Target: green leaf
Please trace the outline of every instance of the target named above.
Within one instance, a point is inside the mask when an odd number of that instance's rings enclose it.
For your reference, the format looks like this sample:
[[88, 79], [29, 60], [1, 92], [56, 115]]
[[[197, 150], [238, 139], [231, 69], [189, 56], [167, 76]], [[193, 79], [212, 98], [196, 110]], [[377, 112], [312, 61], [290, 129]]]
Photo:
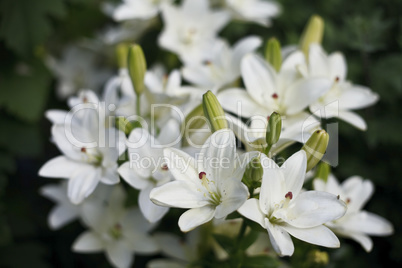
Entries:
[[243, 264], [242, 267], [245, 268], [260, 268], [258, 267], [264, 268], [277, 267], [280, 265], [279, 264], [278, 260], [271, 256], [267, 256], [264, 255], [260, 256], [247, 257], [243, 260]]
[[51, 24], [50, 17], [57, 18], [61, 18], [66, 14], [63, 0], [3, 0], [0, 4], [0, 18], [1, 16], [0, 38], [4, 39], [8, 47], [22, 56], [27, 56], [31, 54], [36, 46], [42, 44], [50, 34], [52, 29]]
[[233, 250], [235, 246], [235, 241], [232, 239], [226, 236], [218, 234], [213, 234], [213, 236], [216, 241], [226, 252], [230, 254]]
[[251, 230], [246, 236], [244, 236], [240, 243], [240, 249], [245, 250], [253, 244], [256, 240], [258, 238], [259, 232]]
[[2, 89], [0, 92], [0, 106], [6, 109], [11, 114], [25, 121], [32, 122], [38, 121], [43, 115], [44, 106], [45, 106], [48, 95], [49, 87], [52, 77], [51, 75], [44, 65], [40, 61], [36, 61], [30, 64], [24, 63], [20, 63], [15, 66], [15, 72], [11, 71], [0, 74], [0, 78], [2, 85]]

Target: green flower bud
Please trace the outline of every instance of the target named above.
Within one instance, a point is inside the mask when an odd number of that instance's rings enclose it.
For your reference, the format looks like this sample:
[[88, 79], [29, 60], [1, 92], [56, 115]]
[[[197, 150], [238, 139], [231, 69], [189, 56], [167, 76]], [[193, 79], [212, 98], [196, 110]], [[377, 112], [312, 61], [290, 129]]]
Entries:
[[272, 146], [276, 143], [277, 143], [280, 137], [282, 126], [282, 122], [281, 117], [278, 113], [274, 112], [269, 116], [268, 123], [266, 132], [266, 136], [267, 148], [266, 153], [268, 153]]
[[323, 19], [319, 16], [317, 15], [313, 15], [310, 19], [304, 30], [304, 31], [300, 40], [300, 47], [304, 54], [308, 57], [308, 53], [310, 45], [313, 43], [317, 43], [321, 44], [324, 30], [324, 23]]
[[207, 91], [203, 96], [203, 102], [202, 104], [205, 117], [207, 118], [210, 123], [212, 133], [213, 132], [214, 132], [221, 129], [225, 129], [229, 127], [228, 126], [224, 111], [223, 111], [222, 107], [214, 94], [210, 91]]
[[302, 148], [306, 153], [307, 157], [307, 167], [306, 172], [307, 172], [316, 166], [317, 164], [322, 158], [327, 148], [329, 139], [329, 134], [324, 130], [316, 130]]
[[120, 68], [127, 68], [127, 62], [129, 45], [126, 43], [121, 43], [116, 46], [116, 56], [119, 69]]
[[308, 254], [308, 256], [307, 261], [309, 265], [307, 266], [311, 267], [322, 266], [326, 266], [329, 262], [329, 256], [327, 252], [318, 250], [311, 250]]
[[141, 123], [138, 121], [128, 121], [126, 118], [122, 117], [117, 117], [115, 122], [116, 128], [123, 132], [128, 136], [131, 132], [133, 129], [142, 127]]
[[317, 166], [316, 175], [315, 173], [315, 178], [318, 178], [324, 181], [325, 182], [327, 182], [329, 174], [330, 174], [331, 169], [329, 165], [326, 163], [322, 162]]
[[260, 161], [260, 157], [255, 157], [248, 163], [242, 179], [243, 183], [249, 188], [253, 188], [254, 189], [260, 187], [263, 174], [263, 169]]
[[276, 38], [272, 38], [268, 40], [265, 51], [265, 57], [267, 61], [268, 62], [272, 65], [277, 72], [279, 72], [282, 63], [281, 46], [279, 42]]
[[142, 48], [139, 45], [135, 44], [129, 47], [128, 54], [128, 68], [130, 77], [136, 94], [138, 96], [142, 94], [144, 90], [144, 79], [147, 67], [146, 62]]

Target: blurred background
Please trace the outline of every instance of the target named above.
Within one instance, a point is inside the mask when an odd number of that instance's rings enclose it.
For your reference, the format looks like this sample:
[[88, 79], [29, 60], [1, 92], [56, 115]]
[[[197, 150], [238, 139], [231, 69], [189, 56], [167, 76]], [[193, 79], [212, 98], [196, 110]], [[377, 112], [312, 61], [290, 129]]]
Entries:
[[[70, 89], [61, 90], [56, 78], [70, 71], [55, 63], [54, 57], [62, 59], [76, 69], [83, 65], [92, 65], [96, 71], [94, 81], [80, 81], [84, 85], [100, 90], [107, 74], [116, 72], [113, 46], [102, 43], [99, 37], [109, 27], [117, 24], [101, 10], [105, 0], [0, 0], [0, 267], [110, 267], [103, 254], [77, 254], [70, 252], [74, 239], [84, 230], [78, 222], [70, 224], [58, 231], [51, 231], [47, 225], [47, 215], [54, 204], [38, 194], [40, 186], [56, 181], [38, 177], [37, 173], [42, 164], [60, 153], [50, 141], [50, 123], [44, 118], [44, 111], [55, 108], [67, 109], [66, 98]], [[374, 245], [372, 252], [366, 253], [356, 242], [341, 239], [341, 249], [330, 250], [331, 267], [402, 267], [402, 233], [400, 229], [402, 221], [402, 165], [402, 1], [398, 0], [302, 0], [281, 0], [282, 13], [268, 29], [255, 24], [232, 23], [219, 34], [233, 43], [246, 35], [255, 34], [267, 39], [276, 36], [283, 45], [297, 44], [304, 26], [312, 14], [323, 16], [326, 24], [323, 45], [327, 52], [341, 51], [345, 54], [348, 65], [348, 79], [369, 87], [380, 95], [380, 101], [374, 106], [358, 112], [367, 120], [368, 131], [363, 132], [343, 122], [339, 122], [339, 167], [333, 169], [339, 180], [343, 180], [353, 175], [360, 175], [373, 181], [376, 186], [375, 194], [366, 206], [366, 210], [381, 215], [393, 223], [396, 233], [388, 237], [373, 237]], [[143, 35], [135, 34], [134, 40], [142, 45], [150, 67], [157, 57], [167, 64], [169, 68], [177, 67], [179, 63], [172, 54], [158, 49], [155, 41], [162, 27], [160, 21], [156, 21]], [[81, 49], [92, 51], [93, 57], [83, 58], [81, 63], [68, 62], [68, 53], [77, 53], [70, 46], [78, 43]], [[303, 250], [297, 247], [291, 265], [295, 267], [300, 266], [305, 257]], [[145, 258], [136, 257], [135, 267], [144, 267]]]

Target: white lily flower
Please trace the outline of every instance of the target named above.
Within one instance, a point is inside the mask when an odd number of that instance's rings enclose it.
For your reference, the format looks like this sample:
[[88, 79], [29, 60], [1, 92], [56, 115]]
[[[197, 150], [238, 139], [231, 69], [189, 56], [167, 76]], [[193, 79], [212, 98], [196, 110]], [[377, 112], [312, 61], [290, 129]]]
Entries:
[[[107, 108], [111, 111], [113, 111], [113, 115], [129, 117], [137, 114], [137, 103], [136, 101], [137, 97], [134, 90], [127, 68], [120, 68], [118, 74], [119, 75], [114, 76], [108, 80], [105, 86], [103, 97]], [[148, 115], [150, 111], [150, 104], [144, 93], [140, 97], [141, 102], [140, 111], [142, 116]], [[109, 108], [111, 104], [114, 105], [114, 111]]]
[[51, 71], [58, 77], [57, 94], [59, 98], [64, 99], [74, 94], [79, 90], [85, 88], [100, 89], [101, 85], [112, 75], [109, 69], [99, 69], [95, 52], [80, 46], [68, 46], [63, 52], [61, 59], [57, 59], [51, 56], [47, 57], [45, 61]]
[[330, 222], [326, 224], [333, 231], [340, 236], [352, 239], [359, 243], [368, 252], [372, 250], [373, 243], [369, 236], [385, 236], [393, 233], [393, 226], [389, 221], [378, 215], [362, 210], [363, 206], [365, 205], [372, 195], [374, 190], [374, 186], [372, 182], [368, 180], [364, 180], [358, 176], [352, 176], [346, 180], [340, 185], [336, 178], [332, 174], [330, 174], [326, 183], [320, 179], [316, 179], [313, 181], [315, 190], [326, 191], [340, 196], [340, 199], [346, 202], [348, 208], [346, 214], [341, 218], [335, 221]]
[[201, 241], [200, 233], [197, 229], [190, 232], [185, 235], [184, 239], [176, 235], [169, 233], [156, 233], [155, 238], [158, 243], [160, 247], [161, 253], [170, 259], [158, 259], [150, 261], [147, 265], [147, 267], [152, 268], [183, 268], [188, 267], [189, 264], [197, 260], [198, 249], [200, 245]]
[[241, 62], [241, 69], [242, 77], [246, 87], [246, 91], [239, 88], [235, 88], [224, 90], [218, 94], [218, 98], [221, 104], [224, 109], [241, 117], [250, 118], [251, 123], [249, 128], [241, 125], [240, 121], [237, 121], [244, 132], [248, 132], [246, 142], [252, 142], [260, 138], [265, 139], [265, 134], [268, 120], [267, 119], [274, 111], [280, 114], [283, 118], [283, 130], [281, 143], [288, 143], [294, 141], [305, 142], [313, 131], [319, 126], [319, 122], [303, 111], [307, 107], [325, 93], [330, 87], [330, 82], [324, 78], [318, 78], [300, 79], [296, 67], [303, 58], [302, 52], [295, 52], [286, 58], [278, 74], [270, 64], [255, 54], [249, 54], [244, 57]]
[[347, 66], [345, 58], [341, 53], [337, 52], [327, 55], [321, 46], [317, 44], [311, 44], [309, 52], [309, 56], [308, 67], [304, 66], [300, 68], [301, 73], [307, 77], [325, 77], [332, 85], [330, 90], [316, 101], [310, 105], [310, 111], [321, 117], [326, 118], [336, 117], [345, 121], [362, 130], [366, 130], [367, 126], [363, 118], [350, 110], [361, 109], [372, 105], [378, 101], [379, 96], [368, 88], [360, 85], [355, 85], [346, 80], [347, 70]]
[[106, 128], [104, 120], [100, 114], [103, 112], [93, 109], [92, 102], [87, 108], [80, 111], [80, 118], [76, 120], [69, 120], [64, 124], [54, 124], [52, 127], [52, 138], [63, 155], [52, 159], [45, 163], [39, 171], [39, 175], [45, 177], [69, 179], [68, 184], [68, 196], [73, 204], [79, 204], [94, 191], [99, 182], [110, 185], [118, 183], [120, 179], [117, 173], [117, 159], [125, 150], [124, 142], [121, 142], [121, 138], [125, 139], [124, 134], [113, 128]]
[[225, 4], [230, 10], [233, 14], [233, 17], [236, 19], [255, 22], [264, 26], [271, 26], [271, 18], [278, 16], [281, 10], [279, 4], [273, 1], [249, 0], [225, 0]]
[[230, 48], [227, 42], [216, 42], [209, 55], [205, 58], [204, 62], [198, 62], [186, 65], [182, 70], [183, 75], [185, 79], [198, 86], [208, 88], [215, 87], [219, 88], [235, 81], [240, 75], [240, 61], [245, 54], [252, 52], [260, 46], [262, 42], [261, 38], [254, 36], [244, 38], [236, 43], [233, 48]]
[[128, 139], [128, 147], [129, 161], [121, 165], [118, 170], [119, 173], [124, 180], [133, 187], [140, 190], [139, 199], [139, 206], [146, 219], [151, 222], [157, 222], [168, 212], [169, 208], [156, 205], [150, 200], [150, 193], [153, 189], [170, 181], [172, 177], [164, 160], [163, 152], [163, 148], [172, 146], [176, 147], [180, 147], [180, 126], [175, 120], [171, 119], [166, 124], [161, 130], [159, 136], [156, 138], [143, 128], [137, 128], [132, 131]]
[[93, 203], [83, 204], [83, 222], [91, 229], [83, 233], [77, 238], [73, 245], [73, 251], [83, 253], [93, 253], [105, 251], [106, 256], [110, 263], [115, 267], [122, 268], [126, 268], [130, 267], [134, 260], [133, 253], [146, 254], [151, 254], [156, 253], [159, 249], [155, 240], [148, 234], [154, 226], [150, 224], [142, 217], [141, 212], [137, 209], [125, 209], [124, 204], [126, 195], [122, 187], [117, 186], [112, 192], [107, 206]]
[[162, 8], [162, 16], [165, 26], [159, 38], [159, 45], [164, 48], [178, 54], [184, 62], [200, 62], [209, 49], [216, 39], [217, 32], [221, 30], [229, 21], [229, 14], [225, 11], [211, 11], [209, 8], [209, 0], [184, 0], [180, 8], [170, 5], [164, 5]]
[[[179, 150], [172, 148], [165, 149], [164, 154], [168, 161], [168, 166], [176, 180], [151, 190], [150, 198], [156, 204], [163, 206], [183, 208], [189, 208], [189, 210], [182, 214], [178, 222], [180, 229], [184, 232], [190, 231], [200, 225], [209, 221], [213, 218], [223, 218], [234, 211], [242, 205], [249, 195], [247, 187], [241, 181], [245, 169], [246, 163], [238, 165], [237, 161], [235, 137], [232, 131], [225, 129], [214, 132], [204, 145], [198, 157], [197, 161], [189, 155]], [[251, 155], [243, 155], [246, 159]]]
[[67, 183], [63, 182], [64, 183], [47, 185], [43, 186], [40, 190], [41, 195], [46, 197], [56, 203], [56, 205], [49, 214], [48, 219], [48, 223], [50, 227], [55, 230], [59, 229], [71, 222], [79, 218], [80, 214], [80, 207], [70, 202], [67, 195]]
[[272, 246], [279, 255], [284, 256], [291, 256], [294, 251], [294, 246], [292, 241], [290, 235], [309, 243], [327, 247], [339, 247], [339, 241], [332, 231], [323, 225], [323, 224], [341, 217], [346, 213], [346, 204], [334, 195], [326, 192], [312, 191], [301, 191], [305, 175], [307, 161], [305, 151], [299, 151], [293, 155], [279, 168], [277, 164], [272, 160], [261, 154], [261, 163], [264, 170], [259, 200], [254, 198], [247, 200], [243, 206], [239, 208], [238, 212], [244, 216], [260, 224], [263, 228], [267, 229]]
[[141, 19], [145, 20], [150, 19], [156, 16], [159, 12], [163, 4], [170, 4], [173, 0], [156, 0], [158, 1], [152, 0], [122, 0], [124, 2], [117, 6], [112, 13], [114, 20], [119, 21], [129, 20], [136, 19]]

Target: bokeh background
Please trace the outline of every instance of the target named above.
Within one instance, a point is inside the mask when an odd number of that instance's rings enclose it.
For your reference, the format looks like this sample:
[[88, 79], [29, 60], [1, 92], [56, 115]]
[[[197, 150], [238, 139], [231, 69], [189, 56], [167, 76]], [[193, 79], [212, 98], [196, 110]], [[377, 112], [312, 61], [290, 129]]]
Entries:
[[[100, 30], [115, 23], [101, 11], [100, 0], [0, 0], [0, 267], [110, 267], [102, 253], [85, 255], [72, 253], [71, 246], [74, 240], [84, 229], [76, 222], [56, 231], [51, 231], [47, 225], [47, 216], [53, 204], [38, 194], [38, 188], [55, 180], [37, 177], [38, 170], [45, 161], [59, 154], [55, 146], [49, 142], [50, 124], [44, 117], [44, 111], [51, 108], [67, 109], [66, 102], [59, 99], [56, 93], [56, 78], [44, 62], [46, 55], [58, 55], [71, 43], [96, 37]], [[389, 237], [374, 238], [374, 250], [368, 254], [356, 243], [350, 240], [341, 240], [341, 249], [330, 250], [331, 267], [402, 267], [402, 233], [400, 229], [402, 221], [402, 17], [402, 1], [398, 0], [281, 0], [282, 15], [273, 21], [273, 27], [265, 28], [254, 24], [232, 23], [220, 33], [232, 43], [245, 35], [256, 34], [266, 39], [275, 36], [284, 44], [297, 44], [304, 26], [310, 16], [316, 14], [322, 16], [326, 22], [323, 46], [329, 52], [339, 50], [345, 54], [349, 68], [347, 77], [355, 83], [368, 86], [380, 95], [380, 100], [375, 106], [361, 111], [368, 124], [368, 131], [362, 132], [343, 122], [339, 122], [339, 166], [333, 170], [338, 178], [343, 180], [352, 175], [360, 175], [373, 181], [376, 186], [376, 192], [365, 208], [386, 218], [394, 224], [395, 234]], [[144, 49], [149, 66], [159, 57], [171, 68], [176, 67], [178, 62], [171, 54], [158, 50], [155, 41], [162, 25], [158, 23], [137, 40]], [[300, 267], [305, 259], [305, 252], [297, 247], [291, 266]], [[113, 48], [109, 50], [99, 64], [108, 65], [113, 71]], [[134, 267], [144, 267], [146, 258], [137, 257]]]

